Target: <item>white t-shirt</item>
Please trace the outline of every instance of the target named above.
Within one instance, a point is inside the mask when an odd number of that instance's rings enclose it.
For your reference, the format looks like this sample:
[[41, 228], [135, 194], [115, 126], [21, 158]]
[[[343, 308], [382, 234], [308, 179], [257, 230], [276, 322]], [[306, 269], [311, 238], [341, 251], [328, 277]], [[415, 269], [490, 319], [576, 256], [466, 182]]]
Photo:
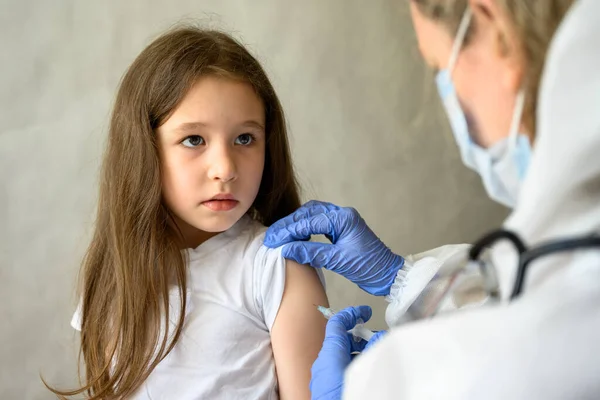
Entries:
[[[278, 399], [277, 382], [270, 338], [270, 332], [279, 309], [285, 286], [285, 261], [279, 249], [274, 250], [266, 248], [262, 244], [266, 228], [248, 217], [244, 217], [229, 230], [210, 239], [195, 249], [188, 249], [189, 263], [188, 303], [182, 335], [171, 352], [155, 369], [133, 398], [143, 399]], [[173, 327], [178, 318], [177, 312], [179, 297], [177, 287], [171, 290], [171, 323]], [[80, 309], [73, 316], [72, 326], [77, 330], [80, 326]]]

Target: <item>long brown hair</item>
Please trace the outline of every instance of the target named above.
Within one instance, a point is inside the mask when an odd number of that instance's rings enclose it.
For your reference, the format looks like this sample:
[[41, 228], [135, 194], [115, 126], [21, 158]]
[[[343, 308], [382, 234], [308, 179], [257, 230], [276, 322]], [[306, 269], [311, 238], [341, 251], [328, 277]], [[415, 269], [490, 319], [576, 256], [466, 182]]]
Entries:
[[[49, 389], [61, 397], [84, 393], [92, 399], [113, 399], [128, 397], [141, 385], [161, 360], [171, 351], [181, 334], [186, 303], [186, 261], [182, 252], [182, 239], [171, 222], [172, 216], [162, 200], [160, 163], [157, 150], [156, 129], [167, 120], [191, 87], [201, 76], [216, 75], [249, 82], [263, 101], [266, 115], [266, 148], [265, 165], [259, 192], [249, 213], [266, 226], [294, 211], [300, 204], [297, 185], [292, 166], [284, 116], [281, 105], [267, 76], [257, 60], [237, 41], [221, 32], [186, 26], [176, 28], [162, 35], [142, 51], [127, 71], [120, 85], [111, 119], [108, 143], [103, 162], [95, 232], [82, 265], [82, 302], [81, 353], [85, 366], [85, 380], [80, 388], [73, 390]], [[169, 324], [169, 286], [176, 283], [180, 296], [180, 316], [172, 335], [161, 334]]]

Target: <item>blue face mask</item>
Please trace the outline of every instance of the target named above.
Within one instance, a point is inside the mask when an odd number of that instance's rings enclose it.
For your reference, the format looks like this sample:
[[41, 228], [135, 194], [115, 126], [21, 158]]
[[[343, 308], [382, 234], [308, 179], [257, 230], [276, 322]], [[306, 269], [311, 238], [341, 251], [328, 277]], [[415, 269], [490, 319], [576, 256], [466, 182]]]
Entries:
[[466, 117], [461, 107], [451, 78], [451, 74], [462, 45], [471, 17], [471, 10], [467, 8], [456, 37], [448, 68], [440, 71], [436, 78], [436, 82], [440, 96], [449, 119], [453, 134], [458, 145], [463, 163], [468, 167], [479, 173], [487, 193], [494, 200], [511, 208], [515, 206], [521, 184], [530, 162], [531, 148], [528, 137], [518, 133], [524, 104], [524, 94], [523, 90], [517, 96], [513, 119], [508, 137], [495, 144], [487, 149], [478, 146], [472, 139]]

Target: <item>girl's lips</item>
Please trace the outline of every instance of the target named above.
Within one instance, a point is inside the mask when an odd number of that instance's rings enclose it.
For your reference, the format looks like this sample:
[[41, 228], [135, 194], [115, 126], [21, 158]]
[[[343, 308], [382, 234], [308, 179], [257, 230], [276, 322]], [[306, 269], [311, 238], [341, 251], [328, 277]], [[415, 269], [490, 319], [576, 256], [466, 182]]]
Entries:
[[236, 200], [234, 196], [232, 194], [228, 193], [219, 193], [211, 198], [210, 200]]
[[214, 211], [229, 211], [235, 208], [239, 203], [239, 201], [232, 199], [212, 199], [202, 203], [202, 205]]

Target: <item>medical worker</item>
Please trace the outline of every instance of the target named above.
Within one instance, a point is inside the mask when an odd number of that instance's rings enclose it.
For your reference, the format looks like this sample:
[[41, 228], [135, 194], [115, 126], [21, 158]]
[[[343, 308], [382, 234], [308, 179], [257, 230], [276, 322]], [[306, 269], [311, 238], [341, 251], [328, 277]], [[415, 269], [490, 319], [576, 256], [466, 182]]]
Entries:
[[[314, 399], [589, 399], [600, 399], [600, 165], [600, 0], [409, 0], [409, 5], [420, 50], [426, 62], [437, 71], [436, 83], [464, 164], [479, 173], [489, 197], [514, 209], [502, 228], [472, 246], [447, 246], [408, 258], [395, 254], [381, 242], [355, 210], [313, 201], [269, 228], [264, 244], [273, 247], [284, 245], [284, 256], [305, 264], [334, 271], [373, 295], [386, 296], [390, 302], [385, 318], [392, 328], [387, 334], [377, 334], [369, 343], [356, 341], [347, 333], [359, 320], [368, 321], [372, 310], [366, 306], [345, 308], [330, 319], [322, 349], [312, 369], [311, 392]], [[326, 234], [333, 244], [305, 242], [313, 234]]]

